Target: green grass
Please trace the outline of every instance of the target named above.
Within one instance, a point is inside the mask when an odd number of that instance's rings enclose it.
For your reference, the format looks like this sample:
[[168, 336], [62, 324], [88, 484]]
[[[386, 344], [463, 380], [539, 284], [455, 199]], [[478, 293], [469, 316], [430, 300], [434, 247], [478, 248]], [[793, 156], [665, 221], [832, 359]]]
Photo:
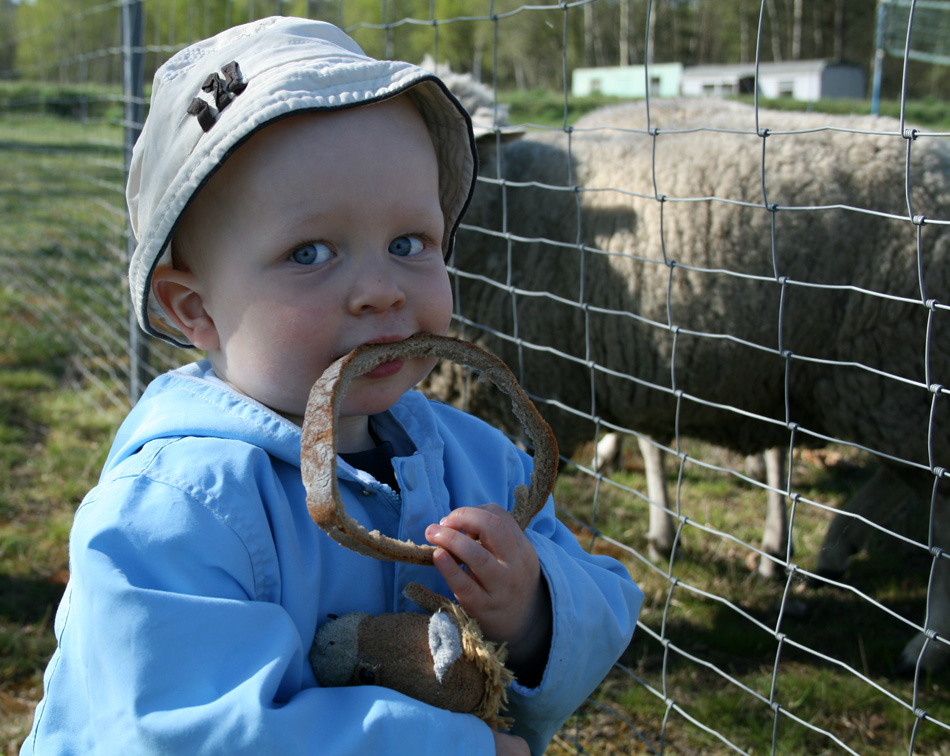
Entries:
[[95, 319], [100, 315], [116, 318], [113, 306], [122, 296], [108, 247], [119, 239], [104, 208], [121, 208], [121, 197], [108, 186], [121, 180], [121, 151], [117, 146], [118, 130], [105, 124], [80, 125], [63, 119], [17, 117], [0, 121], [0, 327], [0, 754], [14, 754], [28, 731], [34, 707], [42, 692], [42, 672], [56, 645], [52, 633], [53, 616], [68, 577], [68, 534], [75, 508], [87, 490], [93, 487], [120, 414], [104, 383], [90, 384], [76, 367], [92, 372], [75, 354], [78, 330], [85, 328], [97, 338], [111, 335]]
[[[512, 90], [499, 93], [499, 100], [509, 106], [509, 120], [515, 124], [527, 123], [545, 126], [563, 126], [565, 118], [565, 98], [563, 94], [546, 90], [536, 89], [532, 90]], [[582, 97], [568, 96], [567, 101], [568, 126], [587, 113], [599, 107], [622, 102], [617, 98], [600, 95]]]
[[[687, 462], [679, 494], [683, 514], [690, 518], [674, 557], [671, 582], [668, 561], [651, 568], [622, 547], [646, 553], [647, 504], [623, 489], [646, 490], [640, 455], [627, 451], [622, 468], [610, 476], [614, 484], [597, 486], [590, 476], [568, 470], [559, 479], [555, 496], [566, 512], [624, 546], [596, 539], [594, 548], [624, 559], [646, 596], [640, 621], [671, 644], [668, 649], [641, 628], [622, 661], [630, 673], [615, 671], [594, 698], [622, 716], [657, 746], [666, 716], [665, 742], [670, 753], [732, 754], [724, 742], [691, 722], [690, 717], [712, 728], [747, 753], [771, 753], [774, 731], [778, 754], [842, 753], [832, 738], [811, 728], [821, 728], [864, 756], [907, 754], [915, 718], [910, 708], [914, 698], [914, 681], [896, 675], [895, 662], [910, 633], [906, 626], [854, 593], [793, 578], [786, 596], [786, 581], [761, 579], [753, 570], [757, 554], [745, 545], [705, 529], [731, 534], [746, 543], [759, 543], [765, 508], [765, 491], [723, 472]], [[873, 538], [852, 564], [848, 581], [892, 611], [918, 622], [923, 618], [929, 561], [925, 554], [884, 535]], [[808, 454], [796, 459], [795, 488], [804, 498], [840, 506], [869, 476], [874, 463], [854, 453], [841, 457]], [[581, 744], [595, 753], [640, 753], [626, 749], [638, 736], [621, 718], [588, 704], [579, 714]], [[795, 562], [810, 570], [830, 517], [826, 511], [800, 502], [794, 518]], [[916, 704], [944, 724], [950, 722], [950, 673], [922, 680]], [[947, 728], [923, 721], [916, 736], [916, 753], [950, 755]], [[742, 469], [742, 459], [692, 441], [685, 447], [690, 456], [729, 469]], [[915, 520], [891, 525], [899, 532], [923, 539]], [[773, 684], [783, 712], [778, 719], [769, 703]], [[573, 746], [564, 738], [550, 753], [573, 753]], [[670, 490], [675, 491], [678, 469], [669, 470]], [[775, 632], [781, 611], [782, 650]], [[885, 695], [863, 679], [863, 675], [891, 694]], [[590, 543], [589, 531], [579, 530], [582, 543]]]
[[[0, 753], [15, 754], [31, 722], [32, 708], [41, 693], [42, 671], [55, 646], [51, 629], [53, 616], [68, 576], [68, 535], [73, 513], [83, 494], [94, 484], [120, 414], [97, 405], [94, 394], [71, 381], [56, 348], [43, 368], [36, 367], [41, 357], [34, 342], [26, 341], [22, 363], [7, 352], [0, 376]], [[6, 336], [7, 326], [31, 318], [28, 312], [17, 309], [14, 297], [6, 290], [0, 292], [0, 338]]]
[[[871, 111], [870, 101], [864, 100], [832, 99], [809, 103], [787, 98], [759, 98], [760, 107], [776, 110], [809, 110], [832, 114], [851, 114], [868, 115]], [[940, 132], [950, 130], [950, 102], [933, 98], [907, 102], [904, 108], [905, 118], [909, 124]], [[880, 104], [879, 115], [900, 118], [901, 106], [899, 101], [884, 100]], [[752, 104], [754, 100], [751, 96], [741, 96], [739, 100]]]

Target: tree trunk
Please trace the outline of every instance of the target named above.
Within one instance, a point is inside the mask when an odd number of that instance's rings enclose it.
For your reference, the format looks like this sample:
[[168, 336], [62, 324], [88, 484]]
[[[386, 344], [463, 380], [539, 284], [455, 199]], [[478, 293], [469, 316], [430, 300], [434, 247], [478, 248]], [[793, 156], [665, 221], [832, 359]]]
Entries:
[[843, 59], [844, 41], [844, 32], [845, 0], [836, 0], [835, 6], [834, 29], [834, 39], [833, 56], [834, 60], [839, 61]]
[[631, 0], [620, 0], [619, 59], [619, 66], [631, 65], [629, 45], [630, 23], [630, 4]]
[[583, 8], [584, 42], [584, 64], [589, 67], [594, 65], [595, 61], [593, 53], [594, 28], [593, 15], [593, 9], [591, 3], [586, 3]]
[[780, 35], [777, 22], [777, 14], [774, 0], [766, 0], [766, 9], [769, 17], [770, 25], [770, 34], [773, 57], [773, 61], [778, 62], [783, 60]]
[[658, 10], [657, 5], [659, 4], [658, 0], [653, 0], [650, 12], [649, 26], [647, 38], [646, 42], [647, 46], [644, 52], [645, 63], [650, 64], [654, 63], [655, 47], [655, 41], [656, 18], [658, 14]]
[[802, 32], [803, 14], [803, 0], [794, 0], [793, 11], [793, 20], [791, 50], [791, 60], [799, 60], [801, 57]]
[[745, 63], [751, 60], [752, 56], [748, 53], [749, 47], [749, 31], [748, 18], [745, 11], [745, 3], [740, 0], [739, 5], [740, 41], [740, 62]]

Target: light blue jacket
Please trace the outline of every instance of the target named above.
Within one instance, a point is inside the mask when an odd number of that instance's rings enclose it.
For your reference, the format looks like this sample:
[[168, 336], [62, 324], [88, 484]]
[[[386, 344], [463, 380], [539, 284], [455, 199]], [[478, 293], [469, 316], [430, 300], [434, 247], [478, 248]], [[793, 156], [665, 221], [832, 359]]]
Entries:
[[[491, 730], [476, 717], [439, 710], [379, 686], [320, 688], [307, 660], [315, 629], [331, 614], [419, 610], [400, 594], [407, 582], [417, 581], [445, 593], [447, 589], [434, 568], [384, 562], [355, 554], [330, 540], [309, 518], [300, 471], [300, 428], [262, 406], [225, 388], [200, 362], [156, 379], [120, 428], [100, 480], [77, 511], [70, 541], [71, 578], [54, 624], [59, 646], [45, 674], [45, 695], [20, 755], [143, 756], [147, 754], [289, 756], [299, 754], [408, 756], [494, 753]], [[379, 422], [380, 433], [394, 442], [400, 494], [340, 461], [338, 478], [348, 513], [365, 525], [425, 544], [424, 529], [454, 508], [494, 502], [511, 507], [510, 491], [529, 476], [531, 460], [495, 430], [474, 418], [409, 391]], [[512, 687], [509, 713], [517, 719], [516, 729], [539, 755], [560, 725], [600, 681], [631, 639], [643, 595], [618, 561], [585, 553], [568, 530], [556, 521], [550, 500], [528, 529], [551, 594], [554, 620], [552, 645], [543, 680], [537, 688]]]

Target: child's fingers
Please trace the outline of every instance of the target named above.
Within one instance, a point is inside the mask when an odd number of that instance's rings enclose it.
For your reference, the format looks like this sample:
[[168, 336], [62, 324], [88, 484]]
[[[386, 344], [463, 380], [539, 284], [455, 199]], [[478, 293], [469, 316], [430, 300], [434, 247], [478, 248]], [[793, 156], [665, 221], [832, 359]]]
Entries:
[[440, 525], [458, 531], [462, 531], [472, 539], [479, 541], [483, 547], [496, 557], [503, 559], [517, 549], [522, 533], [519, 525], [508, 512], [496, 504], [488, 504], [481, 507], [465, 507], [454, 510], [441, 521]]
[[523, 636], [533, 617], [533, 603], [525, 598], [534, 595], [541, 579], [539, 562], [535, 550], [510, 513], [495, 505], [457, 509], [426, 530], [426, 540], [438, 547], [433, 554], [434, 564], [459, 603], [479, 622], [486, 637], [492, 640], [510, 642]]
[[472, 574], [465, 571], [451, 553], [441, 547], [436, 549], [433, 555], [433, 561], [436, 568], [442, 576], [451, 591], [461, 605], [465, 607], [479, 606], [485, 599], [485, 590]]
[[452, 527], [437, 525], [431, 525], [426, 531], [426, 538], [434, 545], [442, 548], [458, 562], [466, 565], [472, 574], [490, 577], [491, 570], [498, 565], [498, 560], [487, 548], [484, 544], [477, 540], [477, 534], [459, 531]]

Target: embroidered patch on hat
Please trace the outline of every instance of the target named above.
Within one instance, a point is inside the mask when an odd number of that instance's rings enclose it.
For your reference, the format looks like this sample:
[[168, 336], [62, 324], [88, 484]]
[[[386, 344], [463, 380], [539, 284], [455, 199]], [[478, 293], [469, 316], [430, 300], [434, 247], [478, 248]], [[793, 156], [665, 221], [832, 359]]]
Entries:
[[[247, 84], [242, 80], [238, 64], [235, 60], [222, 67], [221, 72], [225, 78], [216, 73], [210, 73], [201, 86], [202, 91], [212, 95], [218, 115], [239, 95], [246, 89]], [[218, 118], [212, 111], [211, 104], [206, 100], [200, 97], [195, 97], [188, 106], [187, 113], [196, 117], [200, 126], [204, 132], [208, 132], [213, 126]]]

